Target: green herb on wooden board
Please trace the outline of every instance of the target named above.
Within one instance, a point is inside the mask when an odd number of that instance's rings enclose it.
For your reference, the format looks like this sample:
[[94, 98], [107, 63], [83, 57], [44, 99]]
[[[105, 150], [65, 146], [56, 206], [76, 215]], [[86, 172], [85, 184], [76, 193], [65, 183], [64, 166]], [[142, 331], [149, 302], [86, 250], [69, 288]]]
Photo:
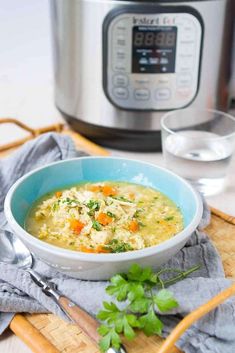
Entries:
[[[103, 309], [98, 312], [97, 317], [102, 323], [98, 329], [99, 333], [102, 337], [100, 341], [100, 348], [103, 353], [111, 347], [119, 349], [121, 344], [121, 333], [128, 339], [131, 340], [136, 336], [135, 329], [141, 330], [148, 336], [156, 334], [161, 335], [163, 324], [159, 317], [156, 313], [156, 309], [162, 312], [166, 312], [178, 306], [178, 302], [173, 295], [165, 286], [176, 282], [183, 279], [193, 272], [199, 269], [200, 266], [195, 266], [186, 271], [182, 271], [178, 269], [164, 269], [155, 273], [150, 267], [142, 268], [137, 264], [133, 264], [130, 268], [128, 274], [117, 274], [110, 279], [110, 285], [106, 288], [106, 292], [113, 297], [119, 302], [125, 302], [126, 305], [120, 308], [113, 302], [103, 302]], [[174, 273], [175, 275], [165, 280], [162, 279], [162, 274]]]

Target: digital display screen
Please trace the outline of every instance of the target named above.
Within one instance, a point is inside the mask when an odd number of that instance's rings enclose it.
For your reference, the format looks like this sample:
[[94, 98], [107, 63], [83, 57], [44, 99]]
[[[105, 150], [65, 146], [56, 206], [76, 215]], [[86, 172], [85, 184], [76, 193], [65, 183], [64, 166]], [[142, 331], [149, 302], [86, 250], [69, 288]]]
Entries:
[[175, 69], [176, 39], [177, 39], [177, 27], [173, 26], [134, 26], [133, 29], [132, 43], [133, 41], [132, 50], [132, 73], [173, 73]]

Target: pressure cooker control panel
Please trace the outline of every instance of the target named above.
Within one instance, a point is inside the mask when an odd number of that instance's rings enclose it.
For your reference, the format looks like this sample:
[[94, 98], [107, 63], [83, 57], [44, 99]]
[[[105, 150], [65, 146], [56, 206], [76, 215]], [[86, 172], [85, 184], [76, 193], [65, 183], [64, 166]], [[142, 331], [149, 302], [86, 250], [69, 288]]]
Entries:
[[196, 97], [199, 81], [200, 60], [202, 37], [202, 24], [199, 18], [190, 12], [175, 12], [173, 7], [170, 12], [164, 13], [163, 9], [158, 13], [137, 13], [123, 10], [109, 13], [105, 20], [103, 31], [104, 80], [103, 84], [105, 92], [110, 101], [116, 106], [123, 109], [140, 110], [167, 110], [181, 108], [187, 106]]

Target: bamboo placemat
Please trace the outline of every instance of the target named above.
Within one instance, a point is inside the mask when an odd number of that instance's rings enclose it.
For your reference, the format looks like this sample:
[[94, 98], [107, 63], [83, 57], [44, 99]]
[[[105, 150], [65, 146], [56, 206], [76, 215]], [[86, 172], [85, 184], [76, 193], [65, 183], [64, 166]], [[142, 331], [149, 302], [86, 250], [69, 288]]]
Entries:
[[[11, 329], [15, 332], [27, 343], [33, 347], [35, 352], [46, 353], [54, 352], [69, 353], [97, 353], [100, 351], [81, 330], [78, 326], [72, 325], [65, 322], [53, 314], [28, 314], [24, 315], [18, 315], [12, 320]], [[221, 255], [225, 271], [227, 277], [235, 280], [235, 217], [229, 216], [217, 210], [212, 208], [212, 216], [210, 225], [205, 229], [206, 233], [210, 236], [216, 247]], [[109, 155], [108, 151], [94, 144], [82, 136], [68, 129], [66, 126], [60, 124], [44, 128], [36, 131], [27, 127], [26, 131], [29, 131], [29, 136], [22, 140], [0, 147], [0, 158], [5, 156], [26, 141], [33, 138], [41, 133], [48, 131], [56, 131], [70, 135], [73, 139], [77, 147], [83, 149], [89, 153], [95, 155]], [[147, 338], [144, 334], [139, 333], [134, 341], [130, 342], [126, 341], [124, 343], [129, 353], [157, 353], [164, 339], [157, 336]], [[31, 323], [35, 329], [53, 345], [57, 349], [53, 350], [45, 346], [44, 352], [37, 350], [37, 341], [33, 332], [26, 329], [27, 323]], [[23, 128], [22, 124], [14, 119], [4, 119], [5, 122], [15, 123]], [[177, 348], [173, 348], [170, 353], [177, 353], [181, 352]], [[0, 119], [0, 123], [4, 121]]]

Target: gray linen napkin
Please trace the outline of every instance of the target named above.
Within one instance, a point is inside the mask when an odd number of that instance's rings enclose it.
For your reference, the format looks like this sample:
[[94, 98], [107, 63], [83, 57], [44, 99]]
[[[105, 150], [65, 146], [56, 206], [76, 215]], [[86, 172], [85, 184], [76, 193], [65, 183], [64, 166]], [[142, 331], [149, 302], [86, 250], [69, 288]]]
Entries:
[[[183, 249], [163, 267], [175, 267], [186, 269], [198, 263], [202, 264], [201, 269], [188, 278], [171, 286], [170, 289], [174, 294], [180, 304], [178, 308], [160, 317], [165, 324], [163, 333], [166, 337], [174, 326], [188, 313], [230, 285], [230, 281], [225, 279], [221, 260], [216, 250], [207, 236], [200, 229], [209, 223], [210, 216], [209, 212], [205, 204], [203, 217], [199, 228], [191, 238]], [[35, 140], [27, 143], [20, 150], [10, 157], [0, 161], [0, 229], [9, 229], [3, 213], [3, 204], [6, 193], [10, 187], [20, 176], [33, 169], [53, 161], [80, 156], [83, 152], [76, 151], [70, 138], [53, 133], [41, 136]], [[0, 263], [0, 334], [7, 327], [15, 312], [52, 312], [65, 319], [65, 316], [52, 299], [43, 294], [41, 290], [33, 283], [28, 274], [21, 270], [15, 269], [8, 265]], [[235, 353], [235, 301], [232, 297], [215, 310], [189, 328], [181, 338], [176, 345], [186, 353]], [[49, 278], [57, 285], [59, 290], [91, 314], [95, 315], [101, 306], [103, 301], [111, 298], [105, 293], [106, 281], [95, 282], [73, 279], [56, 271], [37, 259], [33, 268]]]

